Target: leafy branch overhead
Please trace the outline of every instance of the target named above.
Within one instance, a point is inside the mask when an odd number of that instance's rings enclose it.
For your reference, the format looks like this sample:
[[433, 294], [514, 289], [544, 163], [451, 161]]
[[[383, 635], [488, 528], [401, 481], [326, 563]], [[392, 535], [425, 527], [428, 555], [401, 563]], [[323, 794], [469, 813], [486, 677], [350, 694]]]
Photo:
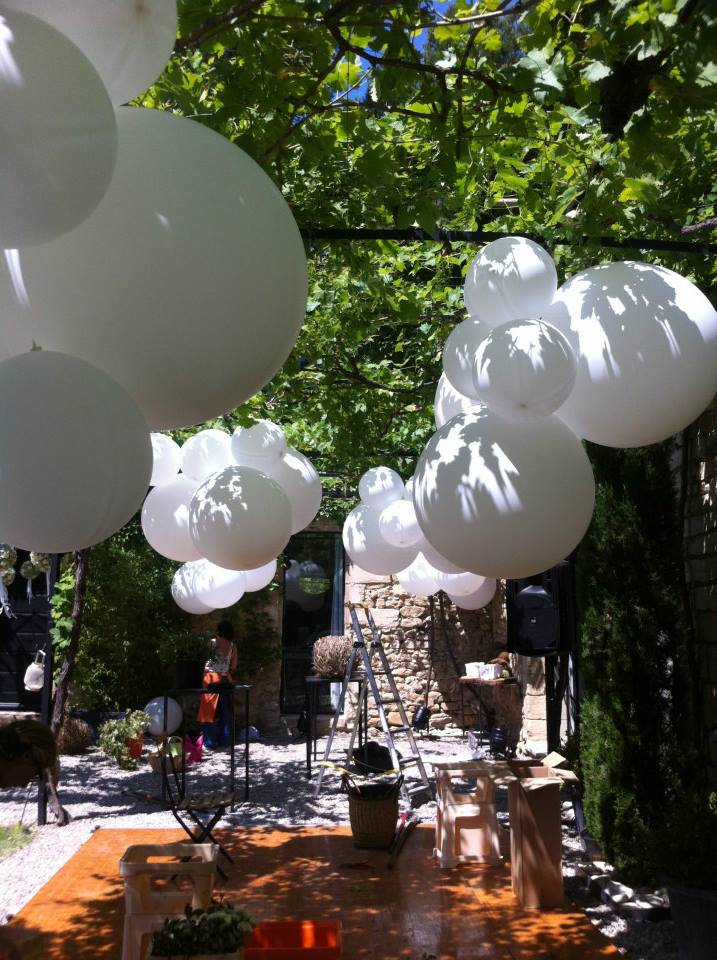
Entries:
[[[169, 69], [143, 99], [147, 105], [180, 113], [215, 128], [258, 160], [281, 188], [303, 226], [477, 229], [531, 233], [550, 247], [556, 237], [576, 242], [553, 250], [563, 276], [616, 253], [582, 245], [583, 236], [710, 239], [717, 217], [713, 171], [717, 152], [717, 22], [712, 4], [698, 0], [537, 0], [465, 2], [329, 0], [185, 0], [180, 3], [180, 36]], [[463, 318], [460, 277], [475, 250], [466, 245], [310, 242], [312, 284], [305, 328], [290, 360], [263, 392], [227, 419], [236, 423], [264, 414], [286, 425], [292, 442], [313, 453], [324, 470], [352, 481], [378, 455], [406, 474], [431, 429], [432, 393], [439, 375], [441, 346], [453, 323]], [[710, 296], [714, 259], [696, 255], [663, 255], [664, 264], [693, 277]], [[635, 250], [620, 255], [656, 260]]]

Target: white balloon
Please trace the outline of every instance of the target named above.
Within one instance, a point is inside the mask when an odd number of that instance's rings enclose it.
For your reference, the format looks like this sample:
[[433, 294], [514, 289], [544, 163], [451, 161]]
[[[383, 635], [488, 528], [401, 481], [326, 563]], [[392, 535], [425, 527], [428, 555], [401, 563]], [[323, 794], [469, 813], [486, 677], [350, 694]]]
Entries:
[[364, 571], [377, 575], [385, 575], [396, 573], [410, 565], [417, 556], [417, 549], [413, 547], [395, 547], [385, 541], [380, 532], [379, 525], [380, 509], [361, 503], [348, 514], [343, 527], [343, 542], [350, 559]]
[[171, 589], [172, 596], [175, 602], [181, 609], [190, 614], [199, 615], [211, 612], [213, 608], [202, 602], [197, 598], [194, 589], [195, 574], [194, 569], [194, 562], [183, 564], [175, 573], [172, 580]]
[[245, 577], [245, 590], [248, 592], [255, 592], [262, 589], [270, 584], [276, 575], [277, 565], [276, 559], [275, 559], [257, 568], [244, 571]]
[[287, 605], [296, 605], [305, 613], [319, 611], [324, 605], [324, 595], [320, 593], [308, 593], [301, 588], [302, 566], [298, 561], [291, 559], [284, 573], [284, 600]]
[[165, 697], [156, 697], [144, 706], [144, 712], [150, 716], [149, 733], [155, 737], [172, 734], [181, 726], [183, 712], [179, 703], [171, 697], [166, 697], [166, 711], [165, 709]]
[[[0, 9], [0, 247], [15, 248], [44, 243], [74, 229], [86, 219], [105, 194], [111, 179], [117, 155], [117, 131], [115, 114], [103, 84], [94, 67], [76, 45], [51, 26], [25, 13], [4, 9]], [[14, 262], [15, 250], [5, 252], [9, 263]]]
[[486, 411], [456, 417], [434, 434], [420, 458], [415, 477], [414, 502], [419, 523], [434, 547], [464, 570], [495, 578], [522, 578], [544, 571], [562, 560], [579, 544], [590, 522], [594, 503], [595, 485], [590, 463], [579, 439], [554, 415], [533, 422], [511, 421]]
[[497, 586], [496, 580], [492, 578], [487, 578], [477, 590], [468, 595], [453, 595], [448, 593], [449, 598], [457, 607], [468, 610], [476, 610], [484, 607], [491, 602], [495, 594]]
[[461, 566], [450, 561], [445, 557], [423, 535], [418, 544], [418, 548], [423, 554], [429, 564], [438, 571], [445, 574], [455, 575], [464, 572]]
[[47, 553], [62, 553], [94, 545], [107, 538], [125, 524], [139, 508], [149, 482], [153, 464], [149, 430], [136, 403], [109, 376], [76, 357], [41, 350], [0, 362], [0, 457], [0, 540], [24, 549]]
[[577, 371], [577, 361], [567, 338], [553, 326], [540, 320], [514, 320], [494, 328], [479, 347], [474, 366], [474, 387], [483, 402], [497, 414], [514, 419], [530, 420], [552, 414], [564, 403], [574, 385]]
[[167, 483], [174, 479], [179, 471], [181, 463], [181, 451], [179, 446], [172, 438], [160, 433], [151, 433], [150, 437], [152, 446], [153, 458], [153, 463], [150, 486], [159, 486]]
[[552, 259], [546, 250], [531, 240], [521, 237], [507, 237], [492, 241], [476, 256], [469, 266], [464, 287], [465, 306], [471, 316], [478, 318], [491, 327], [510, 321], [527, 317], [533, 318], [542, 316], [551, 303], [557, 289], [557, 272]]
[[213, 608], [224, 608], [232, 606], [239, 601], [245, 591], [246, 579], [244, 572], [239, 570], [228, 570], [203, 558], [193, 563], [193, 588], [194, 596], [202, 603]]
[[80, 356], [108, 372], [137, 400], [153, 430], [204, 422], [234, 408], [262, 388], [289, 355], [302, 323], [306, 298], [306, 259], [300, 234], [285, 199], [261, 168], [239, 148], [202, 124], [160, 110], [118, 109], [119, 150], [115, 174], [102, 202], [80, 228], [50, 244], [21, 251], [11, 263], [0, 267], [0, 314], [3, 318], [2, 356], [26, 351], [34, 341], [46, 349], [59, 349]]
[[230, 466], [206, 480], [198, 489], [190, 505], [190, 534], [196, 547], [202, 555], [220, 566], [235, 570], [251, 569], [265, 564], [282, 552], [291, 537], [291, 508], [288, 498], [278, 483], [258, 471], [246, 467]]
[[456, 415], [463, 413], [470, 413], [482, 406], [481, 402], [458, 392], [452, 385], [444, 372], [439, 379], [434, 400], [434, 418], [437, 430]]
[[181, 468], [183, 473], [194, 481], [200, 482], [228, 466], [232, 463], [231, 436], [228, 432], [217, 429], [204, 429], [185, 441], [181, 449]]
[[27, 12], [49, 23], [72, 40], [92, 63], [102, 79], [114, 104], [118, 106], [134, 98], [150, 87], [162, 72], [173, 51], [177, 32], [176, 0], [69, 0], [3, 0], [3, 5]]
[[474, 573], [467, 572], [455, 574], [447, 574], [439, 572], [438, 581], [440, 588], [446, 592], [450, 597], [466, 597], [471, 596], [482, 587], [486, 580], [486, 578]]
[[414, 561], [405, 569], [398, 572], [397, 577], [402, 588], [409, 594], [416, 595], [430, 596], [438, 592], [441, 588], [439, 580], [441, 574], [426, 559], [423, 553], [419, 553]]
[[322, 499], [322, 485], [318, 474], [310, 460], [297, 450], [290, 448], [268, 468], [267, 474], [281, 486], [290, 501], [291, 507], [291, 534], [297, 533], [308, 526], [318, 513]]
[[379, 528], [381, 536], [391, 545], [397, 547], [410, 547], [416, 545], [424, 538], [417, 520], [413, 503], [405, 499], [400, 499], [389, 504], [381, 512], [379, 518]]
[[459, 394], [471, 400], [477, 400], [473, 379], [473, 372], [476, 353], [480, 344], [489, 331], [489, 326], [474, 318], [468, 318], [456, 326], [449, 335], [444, 346], [442, 357], [443, 370], [449, 385]]
[[663, 267], [629, 261], [606, 264], [580, 272], [562, 286], [545, 318], [565, 333], [578, 358], [578, 374], [573, 390], [558, 414], [575, 433], [597, 443], [618, 447], [634, 447], [664, 440], [688, 426], [709, 404], [717, 389], [717, 313], [702, 292], [687, 279]]
[[359, 495], [363, 503], [381, 510], [390, 503], [403, 498], [405, 488], [403, 482], [397, 472], [385, 466], [379, 466], [370, 469], [363, 474], [359, 482]]
[[239, 427], [235, 429], [231, 440], [233, 460], [239, 465], [266, 472], [288, 451], [288, 445], [283, 430], [276, 424], [271, 421], [263, 419], [258, 421], [250, 427]]
[[167, 483], [156, 487], [147, 495], [142, 508], [141, 519], [142, 529], [149, 544], [161, 555], [170, 559], [183, 562], [201, 559], [201, 554], [192, 541], [189, 530], [189, 506], [198, 486], [197, 482], [183, 475], [178, 475]]

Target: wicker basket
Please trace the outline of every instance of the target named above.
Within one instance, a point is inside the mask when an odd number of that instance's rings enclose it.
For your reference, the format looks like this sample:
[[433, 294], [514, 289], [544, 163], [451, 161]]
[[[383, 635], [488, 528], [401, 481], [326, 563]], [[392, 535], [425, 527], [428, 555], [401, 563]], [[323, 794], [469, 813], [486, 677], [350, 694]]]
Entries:
[[387, 849], [393, 841], [399, 812], [399, 801], [400, 781], [396, 781], [394, 785], [388, 787], [388, 792], [385, 784], [365, 784], [359, 790], [350, 785], [347, 790], [349, 799], [349, 816], [355, 847], [362, 849]]
[[161, 773], [162, 763], [165, 764], [168, 771], [174, 770], [176, 772], [180, 772], [182, 765], [182, 755], [183, 747], [182, 742], [179, 737], [169, 737], [164, 743], [159, 745], [156, 753], [149, 754], [147, 758], [150, 766], [154, 773]]

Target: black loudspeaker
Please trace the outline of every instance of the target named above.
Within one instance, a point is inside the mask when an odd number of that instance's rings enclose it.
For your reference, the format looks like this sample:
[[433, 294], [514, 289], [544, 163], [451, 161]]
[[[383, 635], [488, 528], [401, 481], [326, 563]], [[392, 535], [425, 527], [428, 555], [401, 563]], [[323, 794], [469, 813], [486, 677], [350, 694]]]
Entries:
[[548, 656], [573, 651], [575, 641], [574, 565], [571, 557], [542, 574], [525, 579], [508, 580], [506, 585], [507, 647], [508, 651], [528, 656]]

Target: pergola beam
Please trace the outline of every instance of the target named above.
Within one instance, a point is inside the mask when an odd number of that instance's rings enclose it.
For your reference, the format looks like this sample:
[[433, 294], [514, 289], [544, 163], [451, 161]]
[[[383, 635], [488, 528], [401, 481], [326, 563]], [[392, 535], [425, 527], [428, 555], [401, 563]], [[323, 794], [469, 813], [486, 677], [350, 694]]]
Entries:
[[717, 254], [717, 243], [710, 243], [637, 237], [620, 238], [605, 236], [557, 237], [549, 241], [537, 235], [515, 231], [507, 232], [472, 230], [436, 229], [430, 232], [418, 227], [396, 228], [356, 228], [305, 226], [301, 228], [302, 236], [309, 241], [342, 241], [357, 242], [383, 240], [403, 243], [430, 242], [450, 243], [459, 242], [483, 243], [509, 236], [522, 236], [548, 247], [563, 245], [576, 247], [585, 246], [596, 246], [618, 249], [629, 249], [711, 256]]

